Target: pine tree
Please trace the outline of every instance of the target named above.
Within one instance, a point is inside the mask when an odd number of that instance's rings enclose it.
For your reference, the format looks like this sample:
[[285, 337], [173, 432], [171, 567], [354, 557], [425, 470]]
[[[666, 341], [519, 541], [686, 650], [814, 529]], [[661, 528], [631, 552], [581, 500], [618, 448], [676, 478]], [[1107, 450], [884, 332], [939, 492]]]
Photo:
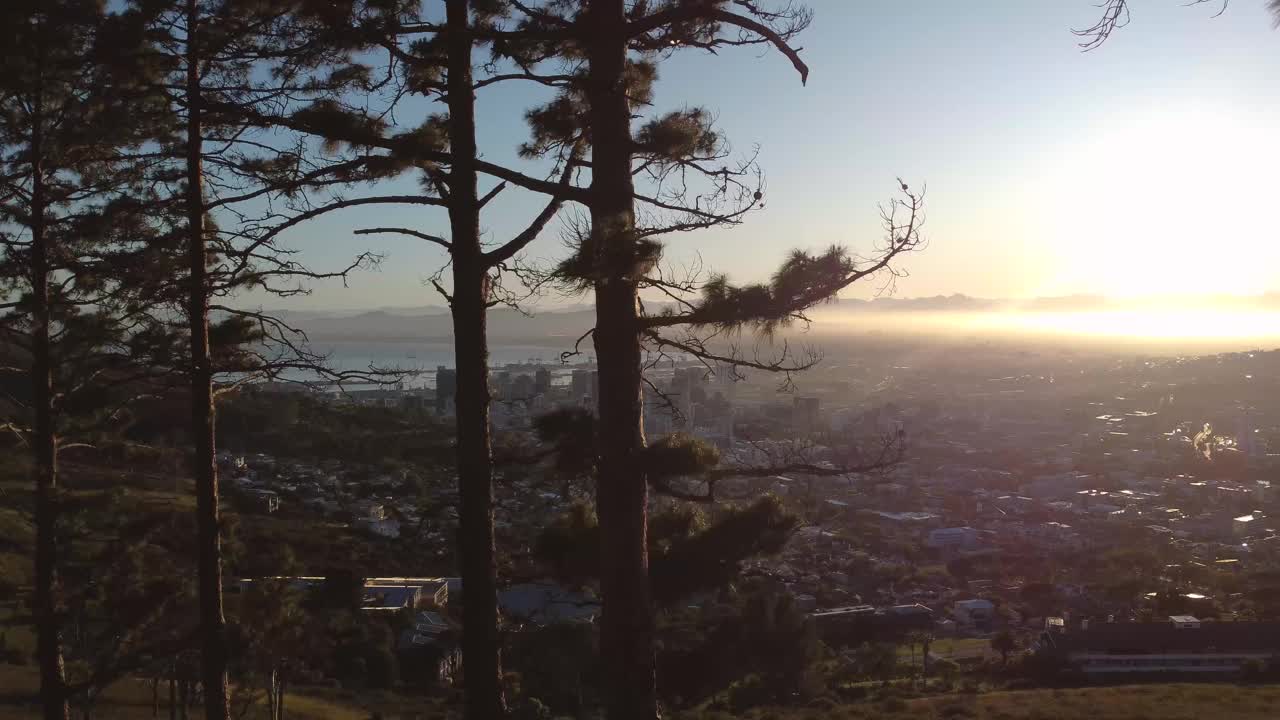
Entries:
[[453, 320], [456, 381], [454, 397], [459, 508], [460, 573], [464, 584], [462, 653], [468, 718], [499, 717], [505, 713], [501, 666], [492, 484], [493, 464], [490, 413], [488, 341], [486, 321], [488, 309], [498, 304], [515, 304], [515, 295], [503, 287], [503, 278], [519, 252], [535, 239], [559, 209], [572, 174], [578, 167], [573, 149], [557, 163], [561, 168], [559, 185], [542, 184], [552, 189], [550, 200], [520, 233], [496, 247], [486, 248], [481, 239], [481, 209], [506, 187], [502, 183], [481, 197], [478, 184], [481, 170], [522, 185], [539, 181], [481, 161], [476, 138], [475, 91], [498, 81], [492, 74], [479, 79], [472, 76], [477, 32], [489, 32], [507, 9], [503, 3], [446, 0], [444, 25], [406, 21], [377, 27], [412, 92], [443, 102], [447, 113], [427, 118], [421, 127], [397, 137], [362, 140], [359, 135], [339, 134], [336, 138], [388, 147], [400, 159], [418, 159], [423, 169], [424, 204], [436, 203], [448, 209], [450, 230], [448, 239], [409, 228], [367, 228], [358, 234], [391, 233], [418, 238], [441, 246], [448, 252], [451, 269], [450, 288], [434, 283], [449, 305]]
[[[700, 504], [681, 503], [654, 516], [647, 530], [647, 550], [651, 560], [648, 582], [656, 607], [672, 608], [697, 593], [724, 589], [737, 579], [744, 561], [780, 551], [799, 524], [799, 518], [786, 510], [776, 496], [766, 494], [748, 505], [703, 511]], [[603, 576], [599, 552], [601, 522], [590, 507], [579, 505], [543, 530], [536, 549], [537, 558], [563, 580], [575, 585], [587, 580], [598, 581]], [[564, 409], [538, 417], [535, 424], [541, 443], [554, 453], [553, 473], [577, 476], [595, 476], [598, 419], [583, 409]], [[718, 449], [694, 437], [677, 432], [646, 447], [639, 458], [650, 484], [665, 489], [680, 478], [711, 477], [724, 471]]]
[[[164, 292], [180, 311], [188, 340], [185, 354], [171, 347], [168, 359], [186, 377], [191, 404], [190, 432], [197, 500], [198, 570], [205, 714], [212, 719], [228, 717], [226, 623], [222, 605], [222, 565], [218, 479], [215, 458], [215, 378], [223, 372], [242, 380], [247, 376], [322, 369], [320, 358], [305, 347], [305, 337], [279, 319], [215, 300], [250, 288], [285, 296], [306, 293], [305, 281], [343, 277], [377, 258], [364, 252], [346, 267], [323, 273], [299, 265], [279, 243], [282, 234], [315, 217], [343, 208], [388, 199], [342, 198], [336, 191], [398, 169], [385, 154], [339, 153], [336, 147], [279, 130], [270, 118], [298, 113], [317, 121], [379, 129], [380, 120], [347, 111], [337, 100], [350, 90], [371, 87], [369, 69], [353, 60], [362, 40], [344, 33], [359, 12], [379, 13], [358, 3], [294, 2], [277, 3], [252, 0], [136, 0], [137, 11], [148, 19], [153, 61], [169, 72], [164, 88], [177, 132], [158, 141], [171, 163], [165, 176], [177, 189], [159, 222], [167, 228], [171, 254]], [[329, 377], [341, 379], [384, 374], [332, 372]], [[314, 201], [320, 191], [333, 195], [326, 203]]]
[[67, 659], [68, 697], [79, 706], [83, 717], [89, 717], [100, 694], [112, 684], [129, 675], [150, 674], [157, 679], [174, 655], [191, 646], [195, 631], [194, 588], [190, 548], [176, 528], [184, 524], [177, 512], [164, 511], [140, 513], [127, 488], [118, 488], [111, 492], [86, 496], [64, 510], [74, 521], [68, 545], [83, 550], [68, 558], [66, 577], [76, 582], [67, 592]]
[[[1106, 42], [1115, 31], [1127, 25], [1131, 18], [1128, 0], [1105, 0], [1095, 5], [1103, 11], [1098, 20], [1089, 27], [1073, 29], [1072, 33], [1081, 39], [1078, 45], [1084, 51], [1094, 50]], [[1267, 8], [1276, 23], [1280, 25], [1280, 0], [1267, 0]], [[1226, 12], [1229, 6], [1229, 0], [1219, 2], [1212, 2], [1217, 11], [1211, 16], [1216, 18]], [[1211, 0], [1191, 0], [1182, 4], [1186, 6], [1208, 4]]]
[[128, 384], [127, 337], [146, 325], [139, 299], [115, 272], [141, 257], [131, 232], [136, 229], [140, 166], [136, 151], [151, 128], [144, 122], [125, 122], [131, 104], [144, 102], [146, 69], [133, 62], [138, 36], [133, 18], [107, 13], [98, 2], [65, 1], [5, 3], [0, 20], [10, 32], [0, 54], [0, 280], [0, 338], [29, 363], [27, 368], [4, 368], [5, 372], [24, 372], [29, 384], [28, 415], [12, 425], [22, 430], [32, 451], [36, 491], [35, 608], [44, 718], [66, 718], [68, 697], [61, 638], [65, 604], [58, 571], [62, 560], [57, 538], [60, 512], [58, 458], [61, 436], [90, 428], [122, 398], [103, 389], [107, 380]]
[[248, 669], [265, 679], [268, 715], [271, 720], [281, 720], [284, 716], [286, 691], [297, 662], [303, 655], [309, 640], [301, 594], [285, 581], [264, 579], [255, 582], [245, 593], [240, 604], [239, 625], [245, 647], [242, 653], [247, 659]]
[[[873, 258], [858, 261], [841, 247], [815, 255], [797, 251], [768, 283], [739, 287], [714, 274], [700, 283], [670, 282], [660, 267], [662, 235], [737, 223], [764, 198], [754, 161], [729, 165], [727, 147], [704, 110], [687, 109], [652, 118], [633, 132], [631, 118], [650, 103], [659, 62], [684, 47], [714, 51], [725, 46], [767, 45], [784, 54], [805, 80], [809, 70], [789, 42], [808, 25], [812, 15], [802, 6], [721, 0], [627, 3], [622, 0], [594, 0], [583, 7], [557, 2], [518, 5], [523, 17], [514, 32], [494, 34], [498, 49], [533, 74], [542, 60], [559, 59], [567, 69], [568, 85], [553, 101], [529, 114], [534, 137], [528, 152], [538, 154], [576, 137], [591, 144], [591, 183], [583, 202], [590, 211], [590, 229], [581, 234], [578, 250], [559, 270], [577, 288], [594, 291], [597, 321], [592, 333], [600, 375], [597, 505], [601, 531], [602, 646], [610, 675], [609, 714], [612, 718], [654, 718], [657, 714], [653, 653], [653, 606], [648, 580], [647, 508], [654, 479], [645, 472], [642, 394], [646, 351], [687, 353], [708, 362], [788, 374], [813, 366], [818, 357], [747, 357], [733, 347], [719, 351], [714, 340], [746, 330], [766, 335], [791, 322], [805, 320], [804, 311], [857, 281], [891, 272], [894, 259], [920, 246], [921, 197], [902, 184], [904, 197], [884, 211], [887, 236]], [[646, 314], [638, 291], [653, 288], [673, 299], [675, 308], [653, 315]], [[892, 460], [898, 443], [890, 437], [885, 452], [861, 469]], [[701, 179], [704, 187], [688, 190], [688, 178]], [[637, 189], [638, 176], [651, 190]], [[545, 71], [543, 79], [566, 77]]]
[[[660, 477], [649, 477], [639, 459], [644, 449], [642, 388], [645, 351], [689, 353], [708, 362], [789, 374], [813, 366], [818, 356], [748, 357], [733, 347], [721, 352], [712, 340], [745, 330], [766, 335], [790, 322], [805, 321], [804, 311], [857, 281], [893, 272], [892, 260], [920, 246], [921, 197], [903, 185], [904, 198], [885, 209], [887, 236], [872, 259], [856, 260], [842, 248], [792, 255], [769, 283], [739, 287], [716, 275], [699, 282], [671, 282], [662, 273], [660, 235], [738, 223], [763, 200], [761, 177], [752, 159], [731, 165], [727, 147], [703, 110], [691, 109], [656, 117], [632, 133], [631, 115], [651, 103], [658, 61], [679, 49], [767, 44], [786, 55], [804, 78], [809, 70], [788, 42], [810, 22], [807, 9], [789, 5], [776, 9], [724, 0], [625, 4], [622, 0], [596, 0], [584, 6], [564, 2], [510, 3], [495, 1], [484, 5], [509, 21], [473, 26], [471, 36], [490, 45], [494, 65], [507, 62], [515, 68], [475, 82], [475, 87], [519, 78], [559, 89], [551, 103], [527, 113], [534, 137], [521, 148], [527, 158], [562, 157], [568, 148], [590, 148], [590, 187], [540, 179], [484, 160], [474, 161], [476, 172], [589, 209], [590, 229], [582, 228], [577, 251], [559, 267], [559, 277], [573, 288], [596, 293], [597, 323], [591, 334], [600, 363], [601, 383], [597, 502], [601, 522], [604, 610], [602, 633], [611, 681], [610, 708], [614, 717], [652, 717], [656, 712], [652, 650], [653, 616], [647, 581], [646, 516], [650, 484], [667, 494], [702, 500], [713, 494], [709, 481], [705, 495], [685, 493]], [[429, 168], [448, 166], [454, 156], [430, 123], [419, 129], [388, 135], [366, 126], [330, 126], [325, 133], [334, 140], [389, 149], [396, 158]], [[394, 46], [390, 55], [423, 69], [417, 80], [438, 83], [443, 54], [419, 59]], [[649, 315], [642, 310], [639, 289], [654, 289], [675, 298], [678, 310]], [[901, 438], [890, 437], [878, 457], [833, 472], [866, 470], [893, 461]], [[442, 32], [441, 23], [424, 21], [394, 26], [395, 35]], [[690, 177], [702, 179], [705, 187], [676, 192], [671, 186]], [[435, 242], [448, 242], [415, 230], [381, 228]], [[293, 117], [290, 127], [315, 128], [314, 118]], [[775, 466], [810, 466], [801, 458], [787, 458]], [[644, 207], [644, 224], [636, 223], [636, 207]]]

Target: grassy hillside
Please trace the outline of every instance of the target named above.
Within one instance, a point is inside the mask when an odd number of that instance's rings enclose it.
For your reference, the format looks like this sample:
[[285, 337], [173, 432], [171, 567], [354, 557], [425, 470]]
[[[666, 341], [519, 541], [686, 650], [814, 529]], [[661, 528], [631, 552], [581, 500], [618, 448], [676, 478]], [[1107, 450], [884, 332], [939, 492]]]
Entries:
[[[913, 700], [896, 700], [803, 708], [768, 708], [753, 710], [741, 716], [702, 711], [677, 715], [678, 720], [728, 720], [739, 717], [749, 720], [1059, 720], [1199, 720], [1206, 717], [1239, 720], [1273, 720], [1280, 705], [1280, 686], [1247, 686], [1207, 683], [1203, 684], [1172, 684], [994, 692], [980, 695], [951, 695]], [[287, 716], [301, 720], [366, 720], [376, 711], [386, 720], [415, 718], [430, 720], [454, 717], [458, 708], [446, 706], [439, 700], [370, 692], [360, 696], [333, 690], [318, 690], [302, 695], [291, 694], [287, 703]], [[141, 720], [151, 717], [150, 685], [129, 680], [113, 687], [93, 714], [99, 720]], [[35, 685], [34, 668], [0, 667], [0, 717], [16, 720], [36, 720], [38, 712], [33, 699], [14, 686], [27, 691]], [[266, 718], [264, 707], [247, 713], [246, 720]], [[162, 699], [161, 717], [168, 716]]]
[[[912, 700], [895, 699], [861, 704], [817, 706], [803, 709], [781, 708], [756, 709], [742, 716], [753, 720], [824, 720], [828, 719], [869, 720], [1197, 720], [1205, 718], [1240, 720], [1271, 720], [1280, 716], [1280, 685], [1246, 686], [1223, 683], [1197, 683], [1193, 684], [1167, 684], [993, 692], [980, 695], [952, 695]], [[731, 714], [704, 713], [681, 715], [682, 720], [691, 720], [695, 717], [727, 720]]]
[[[290, 693], [286, 701], [286, 716], [295, 720], [367, 720], [376, 712], [386, 720], [414, 718], [421, 720], [443, 720], [453, 715], [441, 700], [434, 698], [401, 696], [388, 693], [374, 692], [358, 694], [319, 688], [302, 694]], [[39, 684], [35, 666], [20, 667], [0, 665], [0, 718], [7, 720], [38, 720], [40, 714], [34, 693]], [[110, 687], [93, 710], [93, 720], [148, 720], [152, 718], [152, 698], [150, 682], [141, 680], [124, 680]], [[260, 702], [245, 712], [242, 720], [265, 720], [268, 716], [267, 708]], [[159, 717], [168, 717], [167, 686], [161, 685]], [[202, 716], [198, 706], [192, 709], [191, 717], [195, 720]]]

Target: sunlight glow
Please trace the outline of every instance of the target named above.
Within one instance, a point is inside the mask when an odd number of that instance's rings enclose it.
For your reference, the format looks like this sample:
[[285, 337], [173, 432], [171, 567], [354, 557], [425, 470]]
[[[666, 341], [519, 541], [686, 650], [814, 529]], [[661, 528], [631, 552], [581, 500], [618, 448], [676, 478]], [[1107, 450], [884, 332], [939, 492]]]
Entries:
[[1242, 340], [1280, 338], [1280, 313], [1268, 312], [1203, 309], [1195, 310], [1174, 310], [1144, 309], [1115, 311], [1044, 313], [1007, 312], [971, 315], [968, 321], [969, 327], [976, 330], [1006, 331], [1042, 335], [1069, 335], [1111, 338], [1153, 339], [1159, 340], [1182, 339]]
[[816, 313], [814, 327], [823, 332], [871, 332], [976, 339], [1030, 339], [1057, 342], [1100, 342], [1110, 345], [1144, 345], [1167, 348], [1203, 348], [1211, 345], [1221, 351], [1280, 346], [1280, 310], [1257, 306], [1251, 307], [1206, 301], [1198, 305], [1132, 303], [1108, 308], [1050, 311], [1011, 308], [982, 311], [829, 311]]
[[[1280, 258], [1275, 227], [1267, 217], [1274, 202], [1274, 168], [1280, 165], [1280, 137], [1263, 118], [1246, 113], [1199, 107], [1161, 108], [1112, 117], [1080, 132], [1079, 139], [1052, 154], [1044, 167], [1041, 217], [1045, 219], [1057, 268], [1044, 295], [1068, 288], [1119, 297], [1159, 294], [1255, 294], [1274, 288], [1275, 267]], [[1220, 322], [1207, 323], [1206, 332], [1225, 332]]]

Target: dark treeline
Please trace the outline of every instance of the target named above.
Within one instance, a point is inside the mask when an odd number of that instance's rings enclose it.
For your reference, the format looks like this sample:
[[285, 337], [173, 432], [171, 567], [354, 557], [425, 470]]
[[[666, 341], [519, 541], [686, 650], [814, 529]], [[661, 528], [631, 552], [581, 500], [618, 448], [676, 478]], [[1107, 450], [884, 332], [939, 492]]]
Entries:
[[[66, 719], [73, 701], [90, 713], [96, 693], [118, 677], [165, 677], [186, 699], [198, 685], [206, 719], [223, 720], [235, 714], [236, 664], [267, 674], [272, 718], [282, 716], [288, 664], [277, 657], [302, 637], [288, 627], [301, 601], [254, 595], [243, 604], [267, 628], [253, 645], [229, 630], [223, 603], [226, 530], [216, 461], [220, 426], [243, 448], [251, 418], [219, 421], [216, 405], [246, 382], [310, 372], [336, 380], [393, 380], [393, 371], [330, 371], [289, 323], [236, 302], [244, 292], [302, 295], [310, 282], [344, 278], [380, 259], [361, 251], [337, 268], [307, 268], [283, 239], [312, 220], [350, 207], [396, 204], [423, 211], [414, 227], [366, 227], [361, 236], [403, 235], [441, 248], [441, 267], [422, 269], [453, 313], [457, 375], [454, 456], [458, 505], [458, 571], [465, 585], [461, 643], [467, 717], [490, 718], [507, 714], [493, 492], [496, 462], [538, 462], [590, 490], [590, 502], [549, 529], [538, 553], [559, 574], [599, 588], [602, 704], [611, 718], [657, 718], [661, 701], [654, 620], [689, 595], [728, 586], [744, 558], [779, 549], [797, 523], [768, 497], [744, 509], [667, 511], [650, 521], [651, 494], [694, 508], [714, 503], [719, 454], [698, 439], [679, 434], [650, 442], [642, 431], [646, 369], [675, 354], [700, 359], [709, 371], [778, 373], [783, 382], [817, 362], [817, 353], [769, 347], [771, 334], [855, 282], [892, 275], [900, 255], [922, 248], [923, 195], [904, 184], [883, 210], [884, 237], [857, 257], [842, 247], [791, 253], [767, 282], [739, 286], [718, 273], [676, 272], [662, 258], [664, 237], [739, 224], [764, 203], [763, 173], [752, 156], [737, 156], [703, 107], [660, 111], [656, 83], [665, 62], [678, 53], [767, 48], [792, 65], [802, 83], [810, 73], [794, 43], [813, 18], [807, 8], [787, 2], [420, 0], [10, 0], [0, 13], [0, 319], [0, 421], [28, 458], [34, 499], [33, 599], [43, 716]], [[193, 501], [183, 541], [165, 549], [192, 565], [143, 588], [156, 612], [134, 617], [116, 595], [93, 606], [125, 630], [68, 676], [68, 630], [86, 593], [62, 577], [69, 549], [59, 543], [72, 498], [60, 482], [59, 456], [135, 442], [127, 430], [181, 404], [164, 435], [184, 453]], [[599, 363], [600, 387], [594, 411], [558, 413], [539, 421], [539, 447], [496, 457], [490, 429], [486, 311], [548, 288], [594, 298], [597, 323], [587, 335]], [[521, 109], [530, 131], [498, 148], [481, 147], [476, 130], [476, 97], [526, 83], [542, 89], [546, 102]], [[537, 196], [538, 211], [496, 244], [482, 237], [486, 207], [516, 192]], [[862, 464], [818, 469], [794, 456], [733, 473], [767, 475], [794, 469], [843, 474], [878, 470], [900, 457], [900, 438], [888, 438]], [[569, 239], [566, 255], [551, 267], [529, 267], [521, 251], [553, 225]], [[109, 529], [137, 552], [114, 555], [119, 574], [146, 563], [154, 527]], [[806, 633], [775, 601], [761, 600], [746, 611], [781, 624], [760, 648]], [[378, 194], [384, 180], [417, 178], [416, 193]], [[726, 664], [691, 648], [674, 662]], [[794, 688], [802, 679], [776, 664], [765, 668]], [[488, 161], [515, 147], [519, 160], [513, 167]], [[663, 297], [665, 310], [647, 313], [644, 297]], [[689, 698], [706, 689], [674, 677]], [[400, 438], [395, 447], [436, 448]], [[747, 615], [723, 627], [750, 627]]]

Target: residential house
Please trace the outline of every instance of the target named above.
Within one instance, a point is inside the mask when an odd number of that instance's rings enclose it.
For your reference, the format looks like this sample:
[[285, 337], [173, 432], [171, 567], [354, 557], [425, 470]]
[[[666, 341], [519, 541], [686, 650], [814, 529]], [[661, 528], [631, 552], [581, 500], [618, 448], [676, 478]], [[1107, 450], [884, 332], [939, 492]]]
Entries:
[[930, 548], [943, 549], [958, 549], [975, 547], [979, 541], [979, 531], [970, 527], [954, 527], [952, 528], [941, 528], [930, 531], [925, 544]]
[[366, 582], [361, 609], [367, 611], [392, 611], [409, 610], [417, 608], [422, 599], [422, 587], [418, 586], [405, 584], [385, 585], [372, 585]]
[[429, 606], [441, 608], [448, 604], [448, 582], [443, 578], [377, 577], [365, 579], [365, 599], [362, 609], [376, 611], [384, 610], [415, 609]]
[[498, 593], [498, 603], [503, 616], [517, 621], [541, 625], [564, 623], [592, 623], [600, 610], [599, 602], [587, 596], [553, 583], [526, 583], [510, 587]]
[[970, 599], [958, 601], [953, 605], [952, 612], [958, 623], [970, 627], [989, 627], [995, 616], [996, 612], [994, 604], [990, 601], [985, 599]]

